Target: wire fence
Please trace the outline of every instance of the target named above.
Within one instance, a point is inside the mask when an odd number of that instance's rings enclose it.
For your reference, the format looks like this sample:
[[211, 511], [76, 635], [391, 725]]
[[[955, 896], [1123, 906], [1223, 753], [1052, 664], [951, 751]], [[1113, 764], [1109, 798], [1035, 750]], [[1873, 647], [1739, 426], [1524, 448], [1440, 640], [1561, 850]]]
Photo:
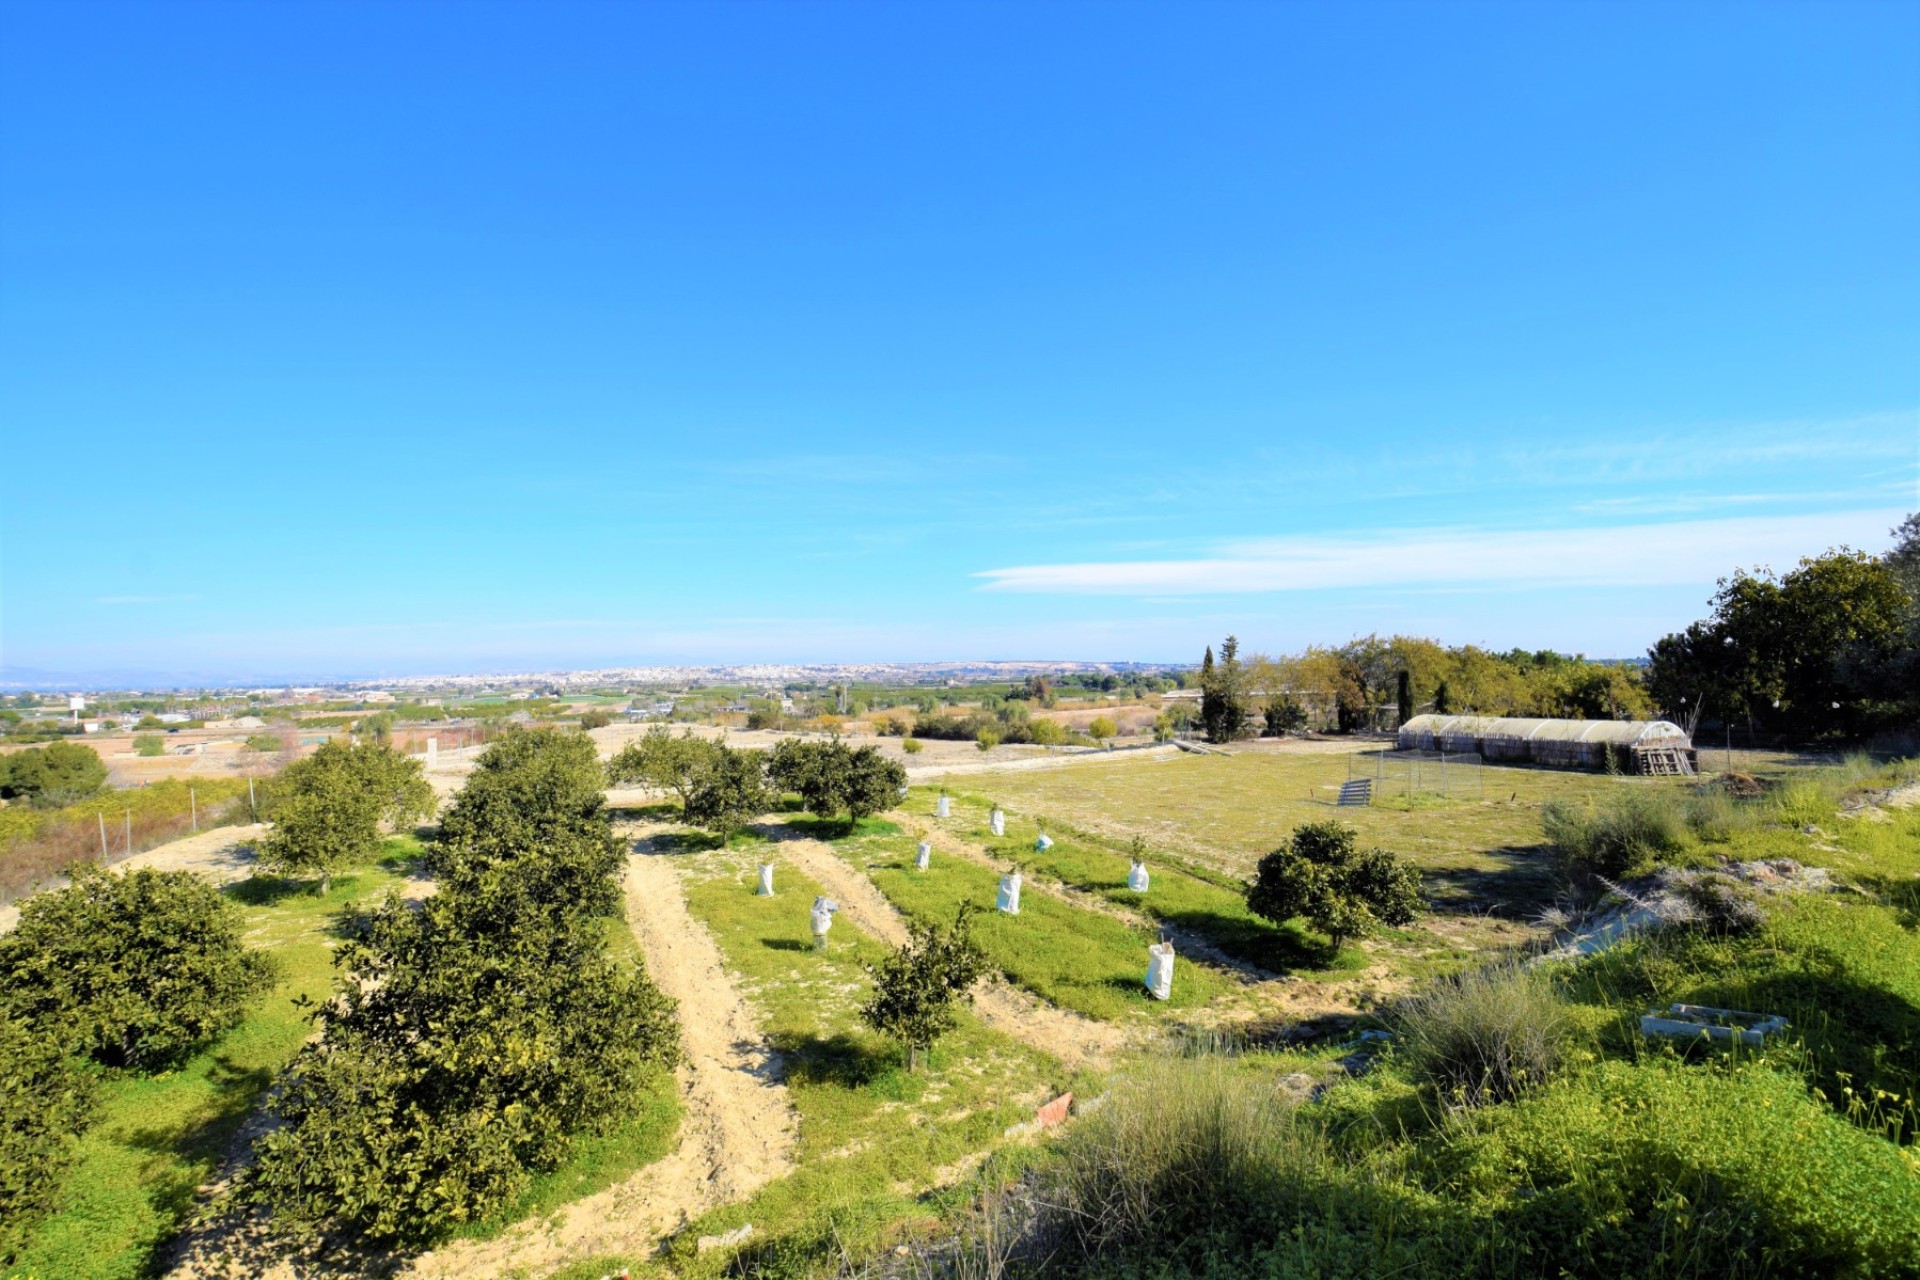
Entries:
[[1372, 779], [1374, 798], [1436, 795], [1445, 798], [1479, 799], [1484, 797], [1484, 758], [1477, 753], [1426, 752], [1393, 750], [1355, 753], [1349, 756], [1349, 780]]

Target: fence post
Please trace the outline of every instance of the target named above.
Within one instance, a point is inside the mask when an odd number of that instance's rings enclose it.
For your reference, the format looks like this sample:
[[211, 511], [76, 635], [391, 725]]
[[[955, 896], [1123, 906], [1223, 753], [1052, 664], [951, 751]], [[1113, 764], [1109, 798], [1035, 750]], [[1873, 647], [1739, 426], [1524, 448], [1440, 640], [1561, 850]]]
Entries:
[[193, 788], [190, 787], [190, 814], [191, 830], [197, 834], [197, 797]]
[[250, 775], [248, 779], [249, 787], [249, 797], [250, 815], [254, 823], [258, 824], [257, 805], [255, 798], [254, 778]]
[[102, 853], [102, 862], [104, 863], [108, 857], [107, 839], [104, 826], [104, 815], [103, 811], [98, 814], [100, 837]]
[[130, 856], [131, 852], [131, 838], [130, 809], [127, 809], [125, 819], [125, 853]]

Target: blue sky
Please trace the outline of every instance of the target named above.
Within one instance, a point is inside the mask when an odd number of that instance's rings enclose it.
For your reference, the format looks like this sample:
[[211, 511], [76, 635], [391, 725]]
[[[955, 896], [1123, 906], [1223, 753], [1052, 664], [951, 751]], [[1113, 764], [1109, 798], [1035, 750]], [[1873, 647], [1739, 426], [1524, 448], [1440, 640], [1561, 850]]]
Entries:
[[73, 675], [237, 679], [697, 661], [997, 658], [1186, 659], [1229, 630], [1268, 652], [1374, 631], [1625, 656], [1699, 615], [1719, 573], [1848, 544], [1881, 550], [1920, 480], [1920, 6], [1771, 5], [27, 4], [0, 10], [0, 664]]

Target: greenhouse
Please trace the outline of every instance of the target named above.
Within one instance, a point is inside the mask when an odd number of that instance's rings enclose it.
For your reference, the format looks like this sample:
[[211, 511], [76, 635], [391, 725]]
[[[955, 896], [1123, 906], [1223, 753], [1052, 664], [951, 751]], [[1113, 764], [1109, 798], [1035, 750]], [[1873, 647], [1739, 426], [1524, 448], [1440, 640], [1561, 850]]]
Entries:
[[1576, 720], [1429, 714], [1411, 718], [1398, 732], [1397, 750], [1454, 754], [1477, 753], [1490, 762], [1520, 762], [1565, 767], [1606, 768], [1610, 757], [1621, 770], [1646, 774], [1693, 774], [1694, 750], [1686, 731], [1667, 721]]

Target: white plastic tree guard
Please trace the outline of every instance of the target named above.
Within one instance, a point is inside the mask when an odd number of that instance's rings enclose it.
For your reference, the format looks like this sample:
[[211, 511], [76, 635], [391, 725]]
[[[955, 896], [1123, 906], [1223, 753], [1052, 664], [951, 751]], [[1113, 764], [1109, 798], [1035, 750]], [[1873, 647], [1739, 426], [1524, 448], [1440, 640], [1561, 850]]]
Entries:
[[989, 818], [989, 827], [992, 834], [997, 837], [1005, 835], [1005, 815], [1003, 811], [996, 807], [991, 810]]
[[999, 881], [997, 904], [998, 911], [1013, 915], [1019, 914], [1019, 902], [1022, 879], [1021, 874], [1016, 871], [1002, 876]]
[[1149, 962], [1144, 982], [1148, 992], [1153, 998], [1164, 1001], [1170, 999], [1175, 954], [1172, 942], [1162, 942], [1149, 947]]
[[758, 868], [759, 876], [759, 886], [757, 892], [759, 896], [773, 896], [774, 892], [773, 879], [775, 864], [760, 864]]
[[899, 798], [906, 799], [910, 791], [910, 786], [904, 783], [899, 786], [898, 791]]
[[1043, 832], [1037, 838], [1035, 844], [1036, 851], [1043, 852], [1053, 847], [1054, 841]]
[[915, 865], [918, 870], [925, 871], [929, 869], [931, 849], [932, 847], [929, 841], [923, 840], [918, 843], [916, 852]]
[[831, 926], [833, 914], [839, 909], [835, 901], [824, 896], [816, 897], [811, 909], [810, 918], [815, 951], [825, 951], [827, 944], [827, 936]]
[[438, 740], [436, 736], [429, 736], [426, 740], [425, 759], [427, 768], [432, 769], [437, 763]]
[[937, 798], [936, 809], [936, 816], [940, 818], [948, 818], [951, 813], [951, 801], [948, 795], [942, 794]]
[[1148, 892], [1150, 877], [1145, 863], [1141, 861], [1132, 861], [1126, 884], [1131, 891], [1142, 893]]

